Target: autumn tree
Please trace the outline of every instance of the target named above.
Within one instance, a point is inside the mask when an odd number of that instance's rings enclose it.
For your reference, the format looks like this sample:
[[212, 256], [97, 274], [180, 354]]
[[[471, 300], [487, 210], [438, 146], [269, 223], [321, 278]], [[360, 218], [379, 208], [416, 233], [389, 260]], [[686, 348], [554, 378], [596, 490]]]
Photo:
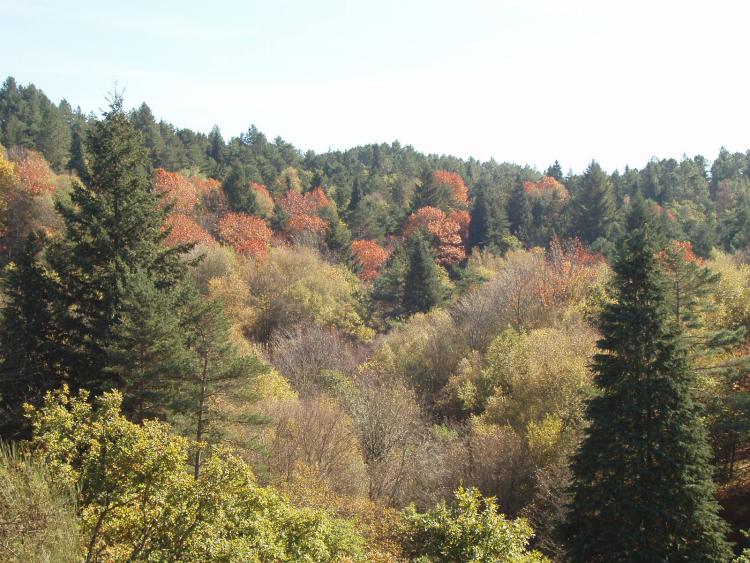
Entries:
[[262, 218], [238, 213], [228, 213], [219, 221], [217, 229], [220, 238], [225, 242], [233, 247], [237, 252], [261, 259], [267, 255], [269, 242], [273, 233]]
[[389, 253], [375, 241], [371, 240], [357, 240], [352, 242], [352, 249], [355, 259], [360, 266], [359, 277], [365, 281], [372, 281], [377, 277], [380, 270], [388, 259]]

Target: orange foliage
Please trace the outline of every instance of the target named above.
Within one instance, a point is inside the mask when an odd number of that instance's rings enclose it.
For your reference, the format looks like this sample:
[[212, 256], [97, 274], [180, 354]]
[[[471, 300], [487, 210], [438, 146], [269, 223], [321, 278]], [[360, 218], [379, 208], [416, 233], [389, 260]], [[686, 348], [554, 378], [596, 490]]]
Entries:
[[547, 194], [555, 195], [559, 200], [565, 200], [569, 198], [569, 193], [565, 186], [554, 178], [549, 176], [544, 176], [538, 182], [524, 181], [523, 186], [525, 193], [531, 196], [541, 196]]
[[250, 186], [255, 195], [257, 204], [261, 214], [266, 217], [270, 217], [273, 213], [274, 209], [274, 201], [268, 189], [262, 184], [251, 182]]
[[468, 239], [469, 232], [469, 228], [471, 219], [470, 213], [466, 210], [452, 210], [448, 215], [448, 219], [454, 221], [459, 225], [460, 229], [460, 235], [463, 242], [466, 243]]
[[449, 185], [453, 193], [454, 199], [458, 202], [465, 205], [468, 204], [469, 199], [468, 194], [468, 190], [462, 178], [458, 173], [445, 170], [439, 170], [434, 173], [433, 178], [436, 183]]
[[51, 194], [56, 190], [56, 186], [54, 182], [55, 178], [53, 173], [44, 157], [39, 153], [35, 151], [26, 149], [22, 149], [15, 155], [15, 174], [19, 183], [25, 191], [34, 196], [46, 195]]
[[662, 260], [668, 269], [674, 269], [676, 260], [679, 259], [685, 262], [701, 265], [704, 265], [704, 260], [695, 254], [692, 243], [688, 241], [682, 241], [672, 240], [666, 248], [658, 253], [658, 258]]
[[160, 205], [173, 205], [173, 210], [178, 213], [191, 213], [199, 202], [199, 198], [195, 183], [176, 172], [170, 172], [160, 168], [154, 169], [154, 190], [161, 196]]
[[197, 193], [203, 195], [213, 192], [221, 188], [221, 184], [218, 180], [211, 178], [205, 178], [201, 176], [197, 175], [190, 178], [190, 179]]
[[280, 207], [289, 215], [314, 215], [322, 208], [332, 205], [331, 201], [326, 195], [321, 188], [317, 188], [303, 195], [290, 189], [286, 194], [279, 202]]
[[328, 228], [328, 223], [318, 216], [303, 214], [294, 214], [287, 222], [285, 226], [286, 232], [290, 235], [297, 235], [304, 232], [317, 233], [324, 233]]
[[218, 233], [222, 240], [233, 247], [237, 252], [249, 255], [255, 258], [262, 259], [266, 257], [269, 243], [273, 233], [264, 220], [258, 217], [237, 213], [228, 213], [218, 222]]
[[354, 256], [361, 268], [358, 276], [364, 281], [371, 281], [377, 278], [380, 270], [387, 260], [389, 256], [389, 252], [373, 240], [362, 239], [353, 241], [351, 245]]
[[175, 213], [166, 217], [165, 222], [165, 227], [171, 230], [163, 242], [168, 247], [189, 243], [201, 243], [212, 247], [219, 246], [216, 241], [210, 234], [191, 218], [183, 214]]
[[436, 244], [437, 262], [445, 266], [451, 266], [463, 261], [466, 257], [464, 243], [466, 239], [462, 236], [464, 229], [468, 236], [468, 212], [465, 216], [460, 212], [447, 215], [440, 209], [428, 206], [419, 209], [408, 217], [404, 226], [403, 233], [407, 237], [418, 231], [425, 231], [438, 239]]
[[542, 302], [547, 306], [551, 307], [566, 303], [579, 302], [584, 296], [586, 291], [600, 278], [601, 268], [605, 262], [603, 255], [588, 251], [578, 238], [561, 241], [558, 237], [551, 241], [545, 256], [545, 262], [543, 274], [539, 289]]

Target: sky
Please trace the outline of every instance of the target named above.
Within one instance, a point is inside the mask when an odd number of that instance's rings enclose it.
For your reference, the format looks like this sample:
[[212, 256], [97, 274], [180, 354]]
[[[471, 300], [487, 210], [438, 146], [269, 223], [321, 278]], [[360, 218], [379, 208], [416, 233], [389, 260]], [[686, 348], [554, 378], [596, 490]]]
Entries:
[[86, 111], [100, 112], [114, 86], [123, 90], [127, 107], [147, 102], [156, 116], [178, 126], [206, 132], [216, 123], [227, 139], [255, 125], [271, 139], [279, 135], [302, 150], [344, 149], [361, 144], [398, 141], [423, 152], [528, 164], [543, 169], [557, 159], [565, 170], [581, 171], [594, 158], [609, 170], [643, 166], [651, 158], [701, 154], [713, 159], [722, 145], [734, 152], [750, 149], [750, 46], [745, 29], [750, 18], [750, 2], [718, 0], [557, 0], [369, 1], [321, 0], [211, 1], [131, 0], [127, 2], [0, 0], [0, 73], [22, 84], [34, 83], [56, 102], [63, 98]]

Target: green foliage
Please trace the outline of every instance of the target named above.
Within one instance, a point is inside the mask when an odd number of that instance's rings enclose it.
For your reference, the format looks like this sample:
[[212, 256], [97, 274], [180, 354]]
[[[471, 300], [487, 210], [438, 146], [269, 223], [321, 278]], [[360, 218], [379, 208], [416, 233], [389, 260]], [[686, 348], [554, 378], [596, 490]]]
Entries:
[[232, 167], [228, 175], [223, 184], [223, 189], [226, 195], [229, 206], [232, 211], [253, 215], [258, 214], [259, 210], [254, 191], [250, 188], [250, 183], [246, 176], [244, 168], [240, 164]]
[[509, 226], [503, 203], [500, 199], [500, 192], [483, 183], [477, 186], [476, 194], [471, 212], [471, 219], [468, 244], [469, 248], [477, 247], [481, 249], [487, 248], [500, 253], [504, 252], [507, 248], [505, 237], [508, 233]]
[[637, 201], [628, 220], [628, 233], [622, 242], [613, 269], [615, 302], [606, 306], [599, 321], [602, 335], [594, 364], [600, 394], [590, 401], [586, 415], [592, 423], [574, 460], [571, 510], [565, 528], [569, 553], [572, 561], [674, 560], [679, 561], [727, 561], [731, 553], [724, 538], [726, 526], [718, 516], [718, 505], [714, 499], [710, 452], [698, 408], [693, 397], [695, 381], [679, 329], [672, 320], [665, 279], [657, 263], [657, 238], [653, 232], [654, 220], [643, 201]]
[[412, 314], [418, 312], [427, 312], [433, 307], [443, 302], [446, 297], [447, 291], [440, 277], [438, 267], [434, 262], [435, 256], [431, 246], [424, 236], [414, 235], [407, 242], [408, 266], [405, 273], [403, 295], [403, 309], [406, 314]]
[[361, 541], [348, 522], [333, 519], [322, 511], [295, 508], [272, 490], [258, 486], [248, 465], [237, 456], [214, 447], [204, 463], [200, 477], [195, 478], [185, 462], [194, 447], [189, 440], [174, 435], [166, 424], [156, 421], [146, 421], [141, 425], [132, 424], [120, 414], [121, 394], [115, 392], [104, 393], [91, 404], [85, 391], [75, 398], [64, 389], [48, 396], [42, 409], [27, 409], [35, 433], [30, 445], [35, 456], [45, 462], [61, 484], [78, 487], [81, 531], [88, 560], [179, 561], [333, 561], [359, 555]]
[[572, 210], [572, 217], [571, 234], [579, 237], [588, 244], [593, 243], [599, 239], [606, 239], [611, 231], [615, 215], [615, 198], [611, 180], [604, 172], [598, 163], [592, 161], [577, 185], [571, 204]]
[[425, 513], [419, 513], [412, 504], [404, 512], [408, 550], [414, 561], [454, 563], [530, 563], [547, 561], [539, 552], [528, 551], [528, 544], [533, 535], [532, 529], [523, 519], [509, 520], [499, 513], [494, 498], [483, 498], [477, 489], [459, 488], [455, 493], [456, 505], [452, 507], [441, 501], [435, 508]]

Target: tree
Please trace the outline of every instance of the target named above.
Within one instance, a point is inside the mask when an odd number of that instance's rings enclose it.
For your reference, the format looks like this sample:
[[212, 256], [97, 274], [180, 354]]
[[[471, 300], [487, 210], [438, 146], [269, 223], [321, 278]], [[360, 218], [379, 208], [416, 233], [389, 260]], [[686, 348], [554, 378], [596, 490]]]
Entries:
[[606, 239], [609, 235], [614, 221], [615, 207], [615, 197], [611, 181], [598, 163], [593, 160], [581, 178], [572, 201], [572, 222], [573, 236], [579, 236], [585, 243], [590, 244], [601, 238]]
[[407, 538], [412, 555], [432, 561], [444, 563], [476, 563], [485, 562], [508, 563], [541, 563], [547, 560], [536, 551], [528, 551], [528, 544], [534, 532], [524, 519], [508, 520], [499, 512], [494, 498], [483, 498], [478, 490], [459, 488], [455, 493], [456, 505], [452, 507], [443, 502], [426, 513], [418, 513], [412, 504], [405, 511]]
[[196, 444], [193, 462], [194, 474], [198, 478], [203, 460], [204, 443], [214, 438], [219, 429], [214, 426], [220, 417], [217, 407], [217, 399], [226, 394], [231, 384], [243, 378], [245, 384], [267, 369], [254, 355], [241, 355], [230, 339], [230, 325], [220, 302], [216, 300], [203, 298], [196, 293], [188, 297], [187, 310], [184, 315], [183, 324], [187, 339], [187, 346], [193, 357], [188, 369], [178, 370], [176, 377], [182, 382], [177, 401], [182, 404], [177, 408], [187, 420]]
[[627, 234], [621, 242], [614, 266], [614, 302], [606, 306], [600, 318], [601, 338], [593, 367], [600, 394], [590, 401], [586, 412], [591, 424], [574, 459], [571, 510], [564, 528], [572, 561], [728, 561], [732, 555], [724, 538], [725, 525], [718, 516], [718, 504], [714, 501], [709, 449], [699, 410], [692, 396], [695, 380], [679, 328], [673, 320], [665, 279], [658, 263], [654, 220], [643, 201], [639, 199], [628, 217]]
[[6, 270], [3, 279], [5, 302], [0, 319], [0, 345], [3, 352], [0, 364], [0, 433], [5, 439], [16, 438], [24, 429], [21, 407], [24, 402], [38, 404], [46, 392], [57, 387], [63, 377], [57, 346], [60, 336], [56, 330], [56, 313], [53, 296], [54, 285], [41, 258], [46, 239], [33, 232], [15, 259]]
[[106, 372], [114, 378], [117, 387], [123, 390], [125, 409], [135, 422], [141, 423], [147, 418], [165, 418], [169, 412], [176, 381], [180, 375], [193, 369], [191, 358], [187, 350], [178, 314], [178, 295], [176, 291], [159, 290], [145, 272], [135, 272], [123, 298], [121, 319], [113, 331], [112, 343], [106, 349], [108, 356]]
[[243, 167], [239, 165], [235, 165], [231, 169], [223, 184], [223, 188], [227, 198], [227, 201], [232, 211], [251, 215], [257, 214], [259, 210], [257, 205], [255, 193], [251, 188]]
[[438, 273], [438, 269], [434, 261], [434, 254], [427, 240], [422, 235], [414, 235], [407, 241], [408, 265], [404, 282], [403, 309], [408, 314], [419, 312], [427, 312], [434, 306], [439, 304], [444, 300], [446, 291]]
[[503, 239], [508, 233], [508, 221], [503, 203], [500, 199], [498, 190], [493, 190], [485, 183], [479, 183], [477, 187], [476, 195], [471, 212], [471, 220], [469, 229], [468, 244], [469, 249], [476, 247], [482, 249], [488, 248], [497, 252], [503, 252], [508, 248]]
[[189, 247], [164, 248], [162, 242], [166, 235], [163, 224], [166, 211], [159, 208], [159, 197], [154, 191], [146, 152], [135, 130], [122, 109], [122, 99], [116, 95], [103, 119], [94, 124], [88, 138], [89, 185], [74, 182], [69, 202], [62, 200], [56, 205], [64, 223], [64, 234], [54, 242], [47, 254], [56, 283], [55, 299], [62, 312], [59, 330], [66, 336], [58, 342], [60, 358], [74, 388], [83, 386], [97, 393], [111, 386], [112, 381], [105, 371], [107, 364], [107, 348], [113, 345], [114, 332], [122, 317], [125, 295], [134, 272], [146, 272], [157, 288], [164, 289], [175, 285], [184, 275], [185, 267], [179, 256]]
[[220, 238], [226, 243], [232, 246], [239, 253], [246, 254], [258, 259], [262, 259], [266, 257], [270, 240], [273, 233], [262, 218], [252, 216], [239, 213], [228, 213], [219, 221], [217, 229]]

